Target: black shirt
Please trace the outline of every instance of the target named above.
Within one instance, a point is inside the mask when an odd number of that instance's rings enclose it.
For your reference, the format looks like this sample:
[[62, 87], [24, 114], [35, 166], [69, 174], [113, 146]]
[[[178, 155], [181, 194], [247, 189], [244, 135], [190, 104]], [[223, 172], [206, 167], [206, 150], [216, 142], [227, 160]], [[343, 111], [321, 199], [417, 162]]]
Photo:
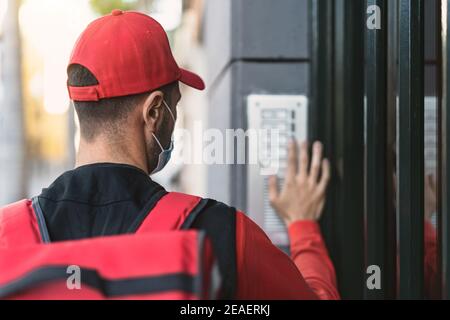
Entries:
[[166, 192], [163, 187], [154, 182], [144, 171], [128, 165], [106, 164], [95, 164], [81, 167], [63, 174], [48, 188], [43, 190], [42, 194], [38, 197], [49, 232], [51, 242], [53, 242], [122, 234], [132, 234], [136, 231], [156, 203]]
[[[46, 227], [50, 242], [77, 240], [105, 236], [109, 236], [135, 233], [148, 215], [158, 202], [167, 192], [163, 187], [156, 183], [143, 171], [133, 166], [114, 164], [95, 164], [81, 167], [65, 173], [61, 176], [37, 198]], [[236, 288], [236, 210], [222, 203], [211, 200], [204, 200], [205, 204], [189, 228], [204, 231], [211, 240], [223, 279], [223, 298], [233, 298]]]

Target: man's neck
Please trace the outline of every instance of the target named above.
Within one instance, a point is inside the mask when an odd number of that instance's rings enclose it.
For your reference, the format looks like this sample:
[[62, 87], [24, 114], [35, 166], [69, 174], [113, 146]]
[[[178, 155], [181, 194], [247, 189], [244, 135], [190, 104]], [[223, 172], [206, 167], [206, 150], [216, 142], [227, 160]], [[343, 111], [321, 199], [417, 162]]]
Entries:
[[88, 143], [81, 141], [79, 150], [76, 161], [76, 168], [88, 165], [99, 163], [123, 164], [136, 167], [148, 173], [148, 169], [146, 159], [130, 145], [124, 144], [116, 145], [101, 143]]

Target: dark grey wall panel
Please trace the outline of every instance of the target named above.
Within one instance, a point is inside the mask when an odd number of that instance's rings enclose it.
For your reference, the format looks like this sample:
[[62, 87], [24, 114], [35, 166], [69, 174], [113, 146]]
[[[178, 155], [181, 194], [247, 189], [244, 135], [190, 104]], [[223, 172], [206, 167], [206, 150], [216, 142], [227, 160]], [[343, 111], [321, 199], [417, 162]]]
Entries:
[[309, 57], [308, 36], [308, 0], [232, 0], [232, 14], [233, 18], [232, 31], [232, 35], [237, 38], [233, 43], [232, 56], [236, 59], [306, 59]]
[[226, 69], [234, 62], [245, 60], [265, 60], [276, 61], [288, 60], [301, 61], [309, 58], [308, 25], [308, 0], [208, 0], [206, 3], [204, 37], [208, 60], [208, 83], [216, 83]]

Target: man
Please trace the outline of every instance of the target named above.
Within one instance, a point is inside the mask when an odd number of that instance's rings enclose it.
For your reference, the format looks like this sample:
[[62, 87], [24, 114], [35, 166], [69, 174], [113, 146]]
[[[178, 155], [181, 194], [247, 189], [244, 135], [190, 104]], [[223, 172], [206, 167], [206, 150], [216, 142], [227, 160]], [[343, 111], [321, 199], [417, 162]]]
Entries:
[[[133, 233], [144, 221], [149, 211], [167, 192], [152, 180], [150, 176], [162, 170], [169, 160], [173, 146], [172, 137], [177, 117], [177, 105], [181, 98], [179, 82], [203, 91], [205, 86], [200, 77], [178, 67], [173, 58], [165, 31], [156, 21], [143, 14], [114, 10], [111, 14], [92, 23], [82, 35], [75, 46], [68, 69], [68, 89], [80, 121], [81, 141], [75, 170], [66, 172], [38, 197], [39, 204], [48, 233], [48, 241], [56, 242]], [[271, 179], [270, 187], [271, 201], [288, 226], [291, 240], [292, 260], [273, 245], [261, 229], [242, 213], [210, 199], [197, 216], [194, 227], [205, 231], [210, 238], [219, 261], [219, 267], [224, 279], [224, 297], [242, 299], [338, 299], [334, 269], [328, 255], [317, 223], [323, 208], [330, 171], [328, 161], [322, 161], [322, 145], [315, 143], [311, 168], [309, 172], [308, 145], [302, 145], [298, 164], [296, 143], [291, 143], [286, 183], [281, 192], [277, 188], [276, 178]]]

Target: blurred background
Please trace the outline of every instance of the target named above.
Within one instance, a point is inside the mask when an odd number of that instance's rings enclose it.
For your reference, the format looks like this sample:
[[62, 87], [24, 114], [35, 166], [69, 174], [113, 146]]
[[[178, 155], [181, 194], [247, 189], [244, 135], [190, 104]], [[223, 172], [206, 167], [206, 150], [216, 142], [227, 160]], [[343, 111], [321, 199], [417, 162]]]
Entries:
[[[178, 63], [193, 69], [205, 76], [205, 62], [200, 42], [203, 1], [163, 0], [64, 0], [0, 0], [0, 51], [1, 57], [0, 68], [1, 72], [0, 93], [1, 108], [0, 173], [0, 206], [21, 198], [37, 195], [63, 172], [73, 168], [78, 141], [78, 129], [73, 108], [71, 108], [65, 84], [67, 79], [66, 70], [72, 48], [77, 38], [90, 21], [101, 15], [108, 14], [114, 9], [139, 10], [150, 14], [162, 24], [168, 33]], [[205, 169], [200, 165], [184, 168], [173, 166], [155, 178], [161, 183], [198, 194], [205, 195]], [[203, 121], [207, 115], [205, 96], [183, 87], [183, 100], [180, 106], [181, 113], [179, 125], [185, 127], [186, 123], [196, 120]], [[188, 185], [182, 185], [181, 172], [183, 168], [184, 177], [195, 176]]]

